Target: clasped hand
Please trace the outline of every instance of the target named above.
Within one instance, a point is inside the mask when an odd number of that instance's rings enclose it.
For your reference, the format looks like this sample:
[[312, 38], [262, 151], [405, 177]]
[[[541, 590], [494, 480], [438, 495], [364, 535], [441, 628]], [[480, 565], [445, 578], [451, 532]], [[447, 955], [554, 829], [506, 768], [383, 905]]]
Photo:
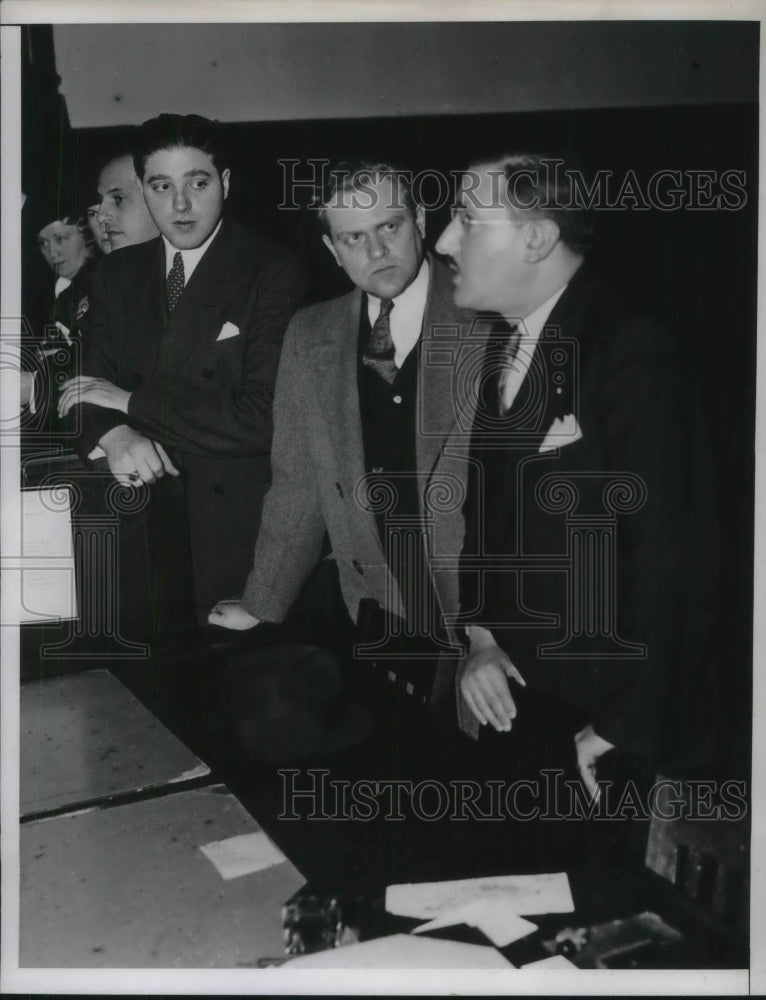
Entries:
[[114, 409], [127, 414], [129, 401], [131, 393], [117, 386], [105, 379], [86, 376], [81, 376], [71, 378], [61, 386], [58, 407], [58, 415], [61, 419], [77, 404], [86, 403], [104, 408]]
[[208, 623], [235, 631], [242, 631], [250, 629], [260, 624], [260, 619], [255, 618], [246, 611], [240, 600], [232, 599], [218, 602], [208, 615]]
[[127, 425], [119, 425], [106, 433], [99, 442], [105, 453], [110, 470], [116, 479], [124, 485], [138, 486], [140, 482], [149, 485], [166, 474], [176, 476], [180, 474], [161, 444], [148, 438]]

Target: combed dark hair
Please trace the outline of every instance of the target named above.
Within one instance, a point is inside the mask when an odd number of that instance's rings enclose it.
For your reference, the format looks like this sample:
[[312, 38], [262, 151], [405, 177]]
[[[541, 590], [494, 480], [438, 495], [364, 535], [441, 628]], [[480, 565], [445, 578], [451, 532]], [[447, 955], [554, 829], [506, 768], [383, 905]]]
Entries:
[[196, 115], [184, 115], [164, 113], [144, 122], [135, 132], [132, 138], [132, 152], [135, 171], [140, 181], [144, 178], [146, 158], [159, 150], [187, 147], [198, 149], [210, 155], [219, 175], [228, 167], [228, 154], [223, 137], [221, 123]]
[[325, 233], [329, 233], [329, 226], [327, 220], [327, 209], [338, 203], [339, 195], [352, 190], [363, 192], [386, 176], [398, 181], [398, 189], [402, 197], [402, 204], [415, 216], [417, 205], [412, 194], [412, 176], [410, 171], [388, 162], [353, 158], [339, 161], [323, 173], [322, 187], [312, 206], [317, 212], [320, 225]]
[[496, 165], [503, 173], [505, 198], [512, 212], [521, 216], [530, 212], [535, 217], [549, 218], [557, 224], [562, 242], [576, 253], [586, 254], [592, 245], [594, 233], [594, 218], [592, 210], [581, 198], [583, 187], [578, 184], [584, 177], [583, 172], [572, 163], [552, 155], [520, 153], [510, 153], [487, 162], [491, 170]]

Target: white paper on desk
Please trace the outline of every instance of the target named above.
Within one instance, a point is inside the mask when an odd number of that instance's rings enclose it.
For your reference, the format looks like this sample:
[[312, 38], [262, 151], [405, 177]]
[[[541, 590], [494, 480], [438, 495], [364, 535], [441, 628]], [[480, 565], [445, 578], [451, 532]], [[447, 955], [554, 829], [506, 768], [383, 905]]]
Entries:
[[203, 845], [199, 848], [214, 865], [223, 879], [228, 880], [256, 872], [284, 862], [285, 856], [269, 839], [261, 830], [257, 832], [241, 835]]
[[395, 915], [427, 919], [438, 917], [475, 900], [502, 900], [509, 910], [518, 915], [573, 912], [574, 906], [566, 873], [500, 876], [427, 883], [415, 883], [391, 885], [386, 890], [386, 910]]
[[445, 927], [463, 924], [479, 929], [497, 947], [502, 948], [538, 930], [536, 925], [516, 915], [503, 899], [477, 899], [456, 909], [445, 912], [439, 917], [415, 928], [412, 933], [420, 933]]
[[472, 969], [477, 968], [500, 969], [511, 969], [515, 968], [501, 954], [492, 947], [426, 938], [417, 938], [404, 934], [398, 934], [311, 954], [288, 961], [281, 968], [289, 970], [303, 968], [352, 968], [375, 969]]
[[563, 969], [578, 970], [576, 966], [562, 955], [555, 955], [521, 966], [521, 968], [525, 970], [531, 969], [536, 970], [554, 970]]
[[21, 499], [21, 559], [18, 567], [21, 572], [21, 605], [19, 609], [19, 622], [35, 622], [76, 618], [77, 611], [74, 556], [71, 517], [71, 498], [68, 489], [46, 489], [22, 490]]

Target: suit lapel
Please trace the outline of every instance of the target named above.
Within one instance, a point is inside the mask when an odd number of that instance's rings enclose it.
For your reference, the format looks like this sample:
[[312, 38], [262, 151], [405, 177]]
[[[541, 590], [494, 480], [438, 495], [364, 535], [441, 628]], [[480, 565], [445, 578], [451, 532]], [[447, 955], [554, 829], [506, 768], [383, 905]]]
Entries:
[[[515, 427], [518, 434], [520, 447], [537, 452], [547, 432], [555, 420], [578, 410], [579, 381], [583, 367], [583, 347], [587, 351], [588, 343], [582, 343], [583, 317], [591, 287], [587, 269], [583, 266], [576, 273], [546, 320], [527, 372], [506, 418], [510, 427]], [[559, 362], [553, 363], [550, 339], [546, 339], [546, 331], [555, 328], [563, 339], [569, 362], [563, 369]], [[563, 373], [564, 379], [561, 385], [556, 381]]]
[[[592, 295], [593, 282], [589, 265], [583, 265], [575, 273], [546, 321], [541, 337], [547, 328], [556, 328], [570, 362], [563, 370], [552, 364], [550, 348], [540, 351], [539, 343], [537, 352], [541, 366], [547, 403], [543, 430], [547, 431], [554, 420], [571, 413], [577, 415], [580, 408], [580, 386], [590, 347], [589, 338], [583, 338], [585, 314]], [[560, 371], [564, 374], [563, 386], [559, 386], [553, 381]]]
[[164, 300], [164, 278], [165, 258], [163, 238], [159, 237], [140, 248], [143, 254], [130, 263], [131, 272], [125, 274], [123, 300], [119, 305], [124, 322], [122, 326], [127, 355], [133, 358], [138, 370], [146, 377], [153, 379], [156, 375], [157, 366], [161, 359], [166, 330], [166, 318]]
[[448, 352], [460, 351], [460, 326], [456, 337], [448, 334], [448, 330], [454, 330], [458, 323], [455, 307], [451, 303], [451, 281], [448, 270], [429, 256], [429, 288], [422, 330], [416, 418], [416, 450], [418, 473], [429, 476], [457, 419], [453, 378], [457, 359], [453, 357], [453, 363], [444, 364]]
[[327, 318], [322, 335], [315, 342], [312, 368], [320, 406], [325, 414], [334, 450], [338, 456], [343, 481], [341, 485], [345, 495], [350, 498], [357, 522], [361, 527], [368, 545], [373, 547], [377, 555], [384, 559], [374, 515], [363, 507], [355, 498], [355, 491], [365, 475], [364, 450], [358, 388], [358, 339], [362, 294], [358, 289], [346, 296], [327, 305], [333, 307]]
[[357, 341], [361, 294], [357, 291], [331, 304], [333, 308], [321, 336], [314, 345], [313, 366], [320, 406], [325, 412], [337, 453], [341, 456], [341, 465], [347, 478], [345, 486], [353, 486], [364, 474], [364, 464], [357, 373]]
[[[214, 329], [221, 316], [221, 309], [232, 297], [236, 288], [234, 234], [224, 221], [218, 234], [196, 267], [177, 305], [168, 321], [163, 354], [163, 359], [167, 369], [167, 383], [174, 381], [187, 358], [194, 353], [198, 346]], [[163, 258], [161, 298], [164, 310], [164, 262]]]
[[445, 445], [456, 431], [465, 446], [474, 423], [477, 398], [477, 384], [488, 335], [496, 316], [486, 317], [455, 307], [452, 299], [453, 287], [449, 269], [429, 256], [431, 276], [422, 337], [416, 425], [418, 434], [416, 443], [418, 471], [426, 475], [432, 474]]

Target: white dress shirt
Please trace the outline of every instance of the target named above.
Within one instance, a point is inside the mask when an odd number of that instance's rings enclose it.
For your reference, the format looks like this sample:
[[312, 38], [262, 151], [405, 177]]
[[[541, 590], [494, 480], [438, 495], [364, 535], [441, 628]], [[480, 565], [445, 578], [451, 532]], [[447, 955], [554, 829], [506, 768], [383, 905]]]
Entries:
[[[421, 333], [429, 286], [429, 263], [424, 259], [418, 274], [412, 283], [394, 300], [394, 307], [389, 315], [391, 335], [395, 350], [394, 362], [397, 368], [401, 367], [409, 353], [417, 343]], [[368, 292], [367, 299], [368, 314], [371, 326], [374, 325], [380, 311], [381, 300]]]
[[166, 280], [171, 270], [175, 254], [180, 252], [182, 257], [184, 269], [184, 286], [188, 284], [192, 274], [220, 229], [222, 220], [218, 224], [207, 240], [203, 244], [196, 248], [185, 250], [180, 250], [172, 245], [166, 237], [162, 236], [165, 245], [166, 267]]

